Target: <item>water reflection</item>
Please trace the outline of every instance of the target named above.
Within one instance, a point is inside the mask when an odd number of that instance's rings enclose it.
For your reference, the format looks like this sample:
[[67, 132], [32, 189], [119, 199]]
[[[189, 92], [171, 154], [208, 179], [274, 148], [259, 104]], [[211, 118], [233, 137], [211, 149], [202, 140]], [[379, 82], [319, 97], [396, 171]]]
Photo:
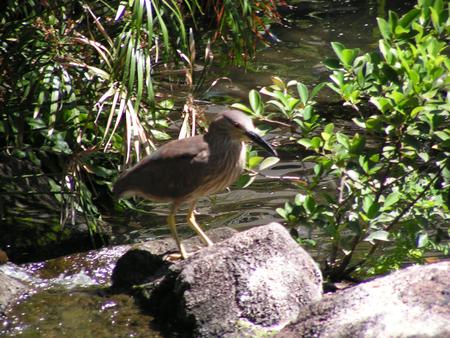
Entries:
[[364, 51], [373, 50], [376, 46], [380, 36], [377, 29], [376, 16], [385, 16], [388, 10], [393, 10], [402, 13], [413, 7], [416, 1], [408, 1], [392, 0], [388, 1], [328, 0], [318, 0], [314, 1], [290, 1], [289, 3], [299, 6], [295, 9], [287, 9], [282, 11], [286, 19], [282, 24], [272, 26], [271, 30], [280, 42], [274, 42], [271, 46], [258, 51], [256, 63], [249, 66], [247, 70], [236, 68], [216, 69], [211, 73], [212, 78], [227, 76], [232, 80], [232, 84], [223, 82], [208, 94], [208, 99], [221, 102], [225, 96], [229, 101], [238, 100], [246, 101], [248, 90], [271, 84], [270, 77], [275, 74], [286, 79], [295, 79], [312, 86], [327, 79], [328, 73], [322, 62], [326, 58], [335, 56], [331, 47], [331, 42], [338, 41], [350, 48], [360, 48]]

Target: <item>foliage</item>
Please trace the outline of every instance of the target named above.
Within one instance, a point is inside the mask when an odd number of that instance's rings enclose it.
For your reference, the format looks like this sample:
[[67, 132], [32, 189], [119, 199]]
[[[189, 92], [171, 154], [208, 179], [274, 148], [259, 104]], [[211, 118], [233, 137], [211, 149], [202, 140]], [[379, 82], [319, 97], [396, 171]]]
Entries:
[[[354, 108], [358, 116], [352, 119], [356, 133], [340, 130], [332, 123], [327, 123], [315, 111], [305, 86], [292, 81], [285, 85], [276, 80], [271, 88], [260, 90], [271, 97], [266, 107], [257, 92], [250, 92], [251, 108], [240, 106], [254, 114], [263, 115], [265, 108], [275, 107], [276, 116], [295, 122], [298, 143], [306, 148], [310, 155], [302, 160], [314, 164], [312, 176], [307, 184], [298, 185], [301, 191], [292, 202], [277, 210], [288, 224], [305, 226], [322, 231], [332, 243], [323, 269], [328, 278], [335, 280], [348, 276], [378, 274], [397, 268], [405, 261], [423, 262], [426, 255], [438, 251], [448, 254], [448, 243], [450, 212], [450, 117], [449, 72], [450, 66], [448, 36], [450, 29], [449, 7], [440, 0], [425, 0], [401, 17], [391, 11], [387, 20], [379, 18], [378, 23], [382, 38], [379, 43], [379, 52], [361, 54], [359, 49], [348, 49], [340, 43], [332, 43], [337, 59], [329, 60], [325, 63], [332, 72], [328, 86], [340, 95], [348, 105]], [[336, 183], [337, 189], [323, 186], [326, 181]]]
[[[183, 92], [193, 93], [197, 82], [201, 82], [194, 70], [196, 59], [195, 33], [204, 38], [203, 47], [209, 39], [215, 41], [217, 48], [239, 54], [236, 59], [244, 58], [245, 53], [251, 56], [254, 48], [248, 45], [262, 29], [267, 20], [275, 19], [275, 2], [241, 1], [237, 3], [218, 1], [199, 2], [195, 0], [167, 1], [134, 0], [112, 4], [106, 2], [70, 1], [26, 1], [8, 0], [0, 14], [0, 100], [2, 107], [0, 122], [0, 145], [2, 153], [30, 161], [41, 168], [51, 183], [53, 196], [61, 202], [63, 215], [75, 215], [75, 210], [85, 213], [92, 230], [99, 217], [98, 204], [93, 202], [102, 192], [107, 193], [118, 170], [119, 155], [125, 149], [125, 164], [129, 164], [133, 157], [139, 159], [143, 147], [146, 154], [156, 147], [155, 142], [168, 139], [169, 114], [175, 108], [170, 93], [180, 95], [180, 81]], [[206, 65], [211, 61], [209, 46], [204, 61]]]
[[264, 0], [262, 1], [246, 0], [240, 1], [227, 0], [221, 1], [207, 0], [204, 6], [205, 14], [204, 18], [212, 18], [208, 25], [214, 27], [215, 31], [213, 38], [214, 42], [222, 41], [227, 41], [219, 46], [222, 50], [222, 54], [227, 56], [238, 65], [246, 62], [255, 55], [256, 47], [255, 35], [262, 43], [267, 43], [263, 35], [268, 32], [269, 23], [279, 21], [280, 17], [277, 11], [277, 6], [281, 4], [285, 4], [285, 1]]

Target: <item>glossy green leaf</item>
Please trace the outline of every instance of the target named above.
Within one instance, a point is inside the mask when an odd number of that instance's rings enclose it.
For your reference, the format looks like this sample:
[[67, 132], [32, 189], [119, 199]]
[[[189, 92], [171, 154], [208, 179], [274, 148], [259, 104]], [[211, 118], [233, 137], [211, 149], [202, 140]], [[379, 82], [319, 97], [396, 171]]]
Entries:
[[280, 161], [280, 158], [276, 157], [267, 157], [261, 162], [259, 166], [259, 170], [264, 170], [274, 165]]
[[382, 36], [385, 40], [389, 40], [391, 37], [392, 32], [389, 25], [385, 19], [378, 17], [380, 18], [377, 18], [378, 27]]
[[302, 83], [298, 83], [297, 86], [297, 90], [301, 100], [301, 101], [304, 106], [308, 102], [309, 96], [308, 98], [309, 93], [308, 92], [308, 88]]
[[262, 116], [263, 111], [264, 109], [260, 94], [259, 93], [259, 92], [255, 90], [251, 90], [249, 93], [249, 100], [252, 110], [256, 116]]
[[264, 158], [260, 156], [251, 156], [248, 160], [248, 165], [250, 169], [254, 169], [255, 168], [262, 162]]
[[253, 110], [246, 106], [246, 105], [239, 103], [233, 103], [231, 106], [231, 107], [242, 111], [252, 115], [254, 114]]
[[342, 52], [345, 48], [345, 47], [342, 43], [336, 42], [331, 42], [331, 45], [336, 55], [342, 62]]
[[349, 137], [343, 133], [337, 132], [336, 134], [336, 138], [339, 143], [343, 145], [346, 149], [348, 149], [350, 148], [350, 144]]
[[359, 49], [345, 49], [341, 51], [341, 56], [340, 60], [342, 61], [344, 65], [348, 66], [352, 66], [353, 63], [359, 53]]
[[396, 191], [389, 194], [386, 198], [383, 204], [383, 209], [386, 210], [393, 206], [399, 201], [401, 197], [401, 193]]

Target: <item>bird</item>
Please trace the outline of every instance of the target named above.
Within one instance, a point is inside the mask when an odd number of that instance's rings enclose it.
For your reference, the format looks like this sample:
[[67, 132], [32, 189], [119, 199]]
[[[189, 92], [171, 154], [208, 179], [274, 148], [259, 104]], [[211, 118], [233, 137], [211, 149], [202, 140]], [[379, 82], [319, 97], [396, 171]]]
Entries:
[[172, 141], [165, 144], [119, 176], [113, 187], [113, 192], [116, 198], [123, 198], [136, 196], [155, 201], [171, 203], [170, 211], [166, 221], [179, 250], [180, 259], [186, 259], [188, 254], [178, 235], [175, 216], [181, 204], [188, 204], [187, 223], [198, 235], [203, 243], [207, 246], [212, 246], [212, 242], [197, 223], [195, 217], [195, 206], [199, 198], [222, 191], [235, 181], [244, 169], [246, 161], [246, 142], [252, 141], [266, 150], [274, 156], [278, 156], [276, 150], [257, 133], [251, 118], [242, 112], [232, 109], [221, 112], [210, 124], [208, 130], [205, 134]]

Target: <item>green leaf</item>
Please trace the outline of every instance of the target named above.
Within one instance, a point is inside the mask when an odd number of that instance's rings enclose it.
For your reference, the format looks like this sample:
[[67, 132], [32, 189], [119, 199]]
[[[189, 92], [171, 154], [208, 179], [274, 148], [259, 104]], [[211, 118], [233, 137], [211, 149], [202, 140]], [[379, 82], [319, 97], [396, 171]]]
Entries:
[[360, 154], [364, 149], [366, 141], [366, 138], [356, 133], [352, 140], [351, 139], [351, 144], [350, 149], [351, 153], [356, 154]]
[[[430, 8], [431, 14], [431, 18], [434, 26], [436, 30], [439, 30], [442, 25], [441, 14], [441, 12], [440, 12], [434, 8]], [[437, 0], [436, 3], [440, 2]]]
[[311, 139], [311, 148], [315, 150], [316, 150], [321, 146], [322, 142], [321, 138], [320, 138], [316, 136]]
[[322, 89], [327, 83], [325, 82], [321, 82], [323, 83], [320, 83], [313, 88], [310, 95], [310, 100], [313, 100], [316, 96]]
[[390, 27], [390, 31], [393, 32], [394, 32], [398, 24], [399, 18], [397, 13], [393, 11], [389, 11], [388, 16], [388, 23]]
[[312, 118], [313, 114], [313, 107], [310, 105], [309, 105], [305, 107], [302, 112], [303, 119], [306, 121], [308, 121]]
[[274, 165], [280, 161], [281, 160], [277, 157], [268, 157], [264, 159], [259, 166], [259, 170], [264, 170]]
[[386, 113], [387, 112], [393, 108], [393, 104], [390, 99], [382, 97], [376, 97], [374, 96], [370, 98], [370, 102], [376, 106], [382, 113]]
[[379, 116], [375, 116], [375, 115], [366, 120], [366, 126], [367, 130], [372, 131], [378, 131], [381, 129], [382, 125], [382, 120]]
[[348, 149], [350, 148], [350, 144], [348, 136], [342, 133], [338, 132], [336, 134], [336, 138], [339, 143], [343, 145], [346, 149]]
[[260, 156], [251, 156], [248, 161], [249, 170], [255, 168], [262, 162], [264, 158]]
[[369, 196], [365, 196], [363, 200], [363, 206], [362, 206], [365, 213], [369, 219], [373, 219], [378, 213], [379, 209], [379, 207], [378, 203], [374, 201], [374, 197], [371, 195], [367, 195]]
[[239, 103], [235, 103], [231, 105], [231, 107], [239, 110], [243, 111], [252, 115], [254, 115], [254, 112], [250, 108], [243, 104]]
[[399, 201], [401, 197], [401, 193], [397, 191], [389, 194], [386, 198], [383, 204], [383, 210], [387, 210], [391, 208], [390, 207], [394, 205]]
[[316, 207], [317, 207], [316, 203], [312, 197], [308, 195], [305, 199], [303, 205], [306, 211], [307, 211], [312, 214], [313, 213], [316, 211]]
[[427, 153], [423, 152], [419, 152], [418, 154], [421, 159], [425, 162], [428, 162], [430, 158], [430, 155]]
[[422, 232], [418, 234], [417, 239], [417, 246], [418, 248], [422, 248], [426, 246], [429, 242], [430, 241], [427, 233]]
[[313, 168], [314, 174], [317, 176], [321, 176], [323, 172], [323, 167], [320, 163], [316, 163]]
[[345, 48], [346, 47], [342, 44], [338, 42], [331, 42], [331, 45], [335, 53], [342, 62], [342, 52]]
[[417, 19], [420, 15], [420, 9], [416, 8], [415, 8], [411, 10], [404, 15], [402, 17], [399, 21], [399, 25], [403, 27], [403, 28], [407, 28], [411, 23], [413, 20]]
[[438, 136], [441, 140], [446, 141], [449, 139], [450, 139], [450, 132], [448, 131], [437, 131], [433, 133], [434, 135]]
[[308, 88], [302, 83], [298, 83], [297, 86], [297, 90], [300, 97], [301, 101], [303, 104], [303, 105], [307, 105], [306, 104], [308, 100]]
[[360, 166], [364, 171], [366, 173], [370, 172], [369, 171], [369, 162], [365, 156], [359, 156], [358, 161], [360, 165]]
[[379, 30], [382, 36], [385, 40], [390, 40], [391, 38], [392, 30], [391, 32], [390, 27], [385, 19], [378, 17], [377, 20]]
[[254, 113], [254, 115], [258, 116], [262, 116], [264, 109], [260, 94], [259, 92], [255, 90], [251, 90], [249, 93], [249, 97], [250, 105]]
[[276, 76], [272, 76], [271, 79], [274, 85], [280, 89], [280, 90], [284, 90], [286, 87], [285, 83], [284, 82], [280, 77]]
[[288, 219], [288, 214], [284, 208], [276, 208], [276, 212], [285, 220], [287, 221]]
[[330, 135], [332, 134], [334, 129], [334, 124], [332, 123], [330, 123], [326, 125], [324, 129], [324, 131], [326, 134], [330, 134]]
[[309, 149], [311, 146], [311, 140], [307, 138], [302, 138], [297, 141], [297, 143], [302, 145], [307, 149]]
[[352, 66], [353, 63], [355, 59], [358, 55], [360, 51], [357, 47], [356, 49], [344, 49], [341, 53], [341, 60], [345, 66]]
[[375, 241], [373, 240], [386, 241], [390, 241], [389, 238], [389, 232], [382, 230], [377, 230], [379, 231], [375, 231], [369, 234], [364, 240], [372, 243]]
[[379, 49], [387, 63], [391, 65], [395, 63], [396, 62], [396, 58], [393, 54], [391, 48], [392, 48], [390, 44], [385, 40], [380, 40], [379, 43]]
[[353, 118], [352, 121], [359, 127], [365, 129], [366, 127], [365, 121], [363, 119], [357, 118]]
[[165, 132], [162, 131], [157, 129], [152, 129], [152, 131], [151, 132], [154, 138], [160, 141], [166, 141], [171, 139], [171, 136]]

